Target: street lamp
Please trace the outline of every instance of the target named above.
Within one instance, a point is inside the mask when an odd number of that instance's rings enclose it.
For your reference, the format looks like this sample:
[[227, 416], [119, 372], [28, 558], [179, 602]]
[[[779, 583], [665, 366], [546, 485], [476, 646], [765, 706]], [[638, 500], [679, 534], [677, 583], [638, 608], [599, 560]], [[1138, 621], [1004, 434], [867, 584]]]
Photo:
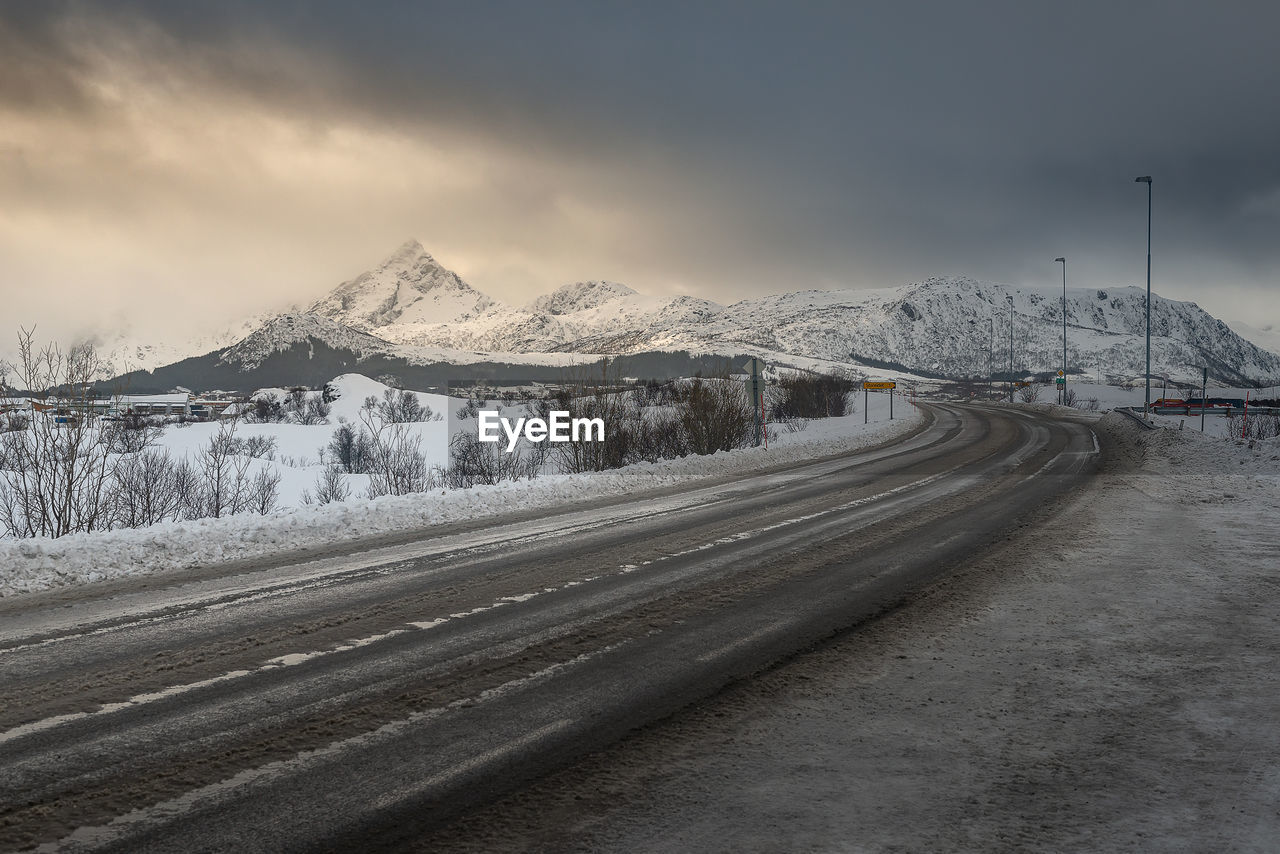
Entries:
[[[993, 358], [994, 336], [994, 318], [989, 316], [989, 339], [988, 354], [989, 358], [988, 373], [988, 379], [990, 384], [993, 380]], [[989, 394], [991, 390], [989, 386]]]
[[1062, 311], [1063, 309], [1063, 356], [1062, 379], [1060, 394], [1060, 401], [1062, 405], [1066, 405], [1067, 348], [1067, 313], [1066, 290], [1066, 261], [1065, 257], [1059, 257], [1054, 260], [1062, 264], [1063, 291]]
[[1145, 392], [1144, 415], [1149, 417], [1150, 407], [1150, 385], [1151, 367], [1150, 363], [1151, 337], [1150, 317], [1151, 313], [1151, 232], [1152, 194], [1152, 176], [1147, 176], [1136, 177], [1135, 182], [1148, 184], [1148, 218], [1147, 241], [1147, 285], [1146, 308], [1146, 347]]
[[1013, 352], [1014, 301], [1013, 295], [1007, 295], [1007, 299], [1009, 304], [1010, 314], [1009, 347], [1009, 357], [1010, 361], [1009, 372], [1009, 401], [1013, 402], [1014, 395], [1013, 390], [1014, 365]]

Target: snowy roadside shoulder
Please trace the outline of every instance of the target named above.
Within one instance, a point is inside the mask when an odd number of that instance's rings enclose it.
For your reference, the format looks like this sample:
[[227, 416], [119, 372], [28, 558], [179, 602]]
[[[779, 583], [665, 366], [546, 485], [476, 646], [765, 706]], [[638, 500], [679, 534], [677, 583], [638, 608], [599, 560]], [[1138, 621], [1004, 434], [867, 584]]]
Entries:
[[1255, 518], [1261, 507], [1270, 513], [1280, 506], [1280, 438], [1241, 441], [1188, 430], [1162, 429], [1148, 431], [1117, 413], [1109, 413], [1097, 423], [1109, 433], [1122, 455], [1138, 462], [1137, 470], [1127, 476], [1127, 483], [1152, 500], [1183, 508], [1201, 508], [1217, 505], [1229, 506], [1243, 517]]
[[347, 501], [285, 509], [265, 516], [245, 515], [165, 523], [151, 527], [47, 538], [0, 541], [0, 597], [116, 578], [192, 568], [273, 555], [321, 543], [347, 542], [374, 536], [525, 511], [532, 507], [556, 507], [617, 495], [648, 491], [708, 477], [749, 474], [775, 466], [857, 450], [900, 436], [918, 427], [921, 417], [916, 409], [906, 409], [894, 420], [862, 424], [862, 415], [811, 421], [803, 432], [782, 433], [771, 448], [752, 448], [630, 466], [605, 472], [550, 476], [463, 489]]

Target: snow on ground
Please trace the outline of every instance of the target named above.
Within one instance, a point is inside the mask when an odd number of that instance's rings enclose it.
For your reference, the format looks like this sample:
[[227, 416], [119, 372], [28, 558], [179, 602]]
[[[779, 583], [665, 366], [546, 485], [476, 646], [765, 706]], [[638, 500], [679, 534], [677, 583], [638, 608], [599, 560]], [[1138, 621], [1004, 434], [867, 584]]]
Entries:
[[554, 779], [480, 813], [458, 831], [459, 851], [505, 851], [503, 839], [518, 838], [520, 847], [637, 853], [677, 850], [806, 851], [1276, 851], [1280, 830], [1280, 588], [1280, 443], [1233, 443], [1185, 431], [1148, 431], [1111, 414], [1097, 425], [1114, 436], [1122, 463], [1035, 526], [1020, 528], [989, 555], [911, 604], [769, 672], [734, 686], [714, 701], [637, 735]]
[[[379, 395], [382, 385], [366, 378], [348, 375], [335, 381], [342, 396], [334, 403], [329, 424], [306, 427], [294, 424], [241, 424], [236, 436], [270, 436], [279, 442], [277, 461], [259, 461], [254, 465], [271, 465], [283, 474], [282, 497], [292, 504], [265, 516], [249, 515], [166, 523], [147, 528], [72, 535], [57, 539], [0, 540], [0, 596], [125, 576], [181, 569], [278, 554], [291, 549], [353, 540], [383, 534], [665, 487], [695, 478], [747, 473], [777, 465], [866, 447], [913, 428], [919, 421], [914, 409], [900, 397], [894, 404], [894, 421], [889, 421], [889, 397], [872, 393], [865, 423], [861, 396], [854, 415], [810, 421], [801, 433], [780, 431], [769, 448], [753, 448], [628, 467], [605, 472], [570, 475], [546, 475], [530, 480], [369, 500], [355, 494], [346, 501], [319, 506], [297, 505], [302, 490], [313, 487], [322, 467], [316, 459], [318, 446], [328, 441], [339, 416], [358, 424], [359, 406], [367, 394]], [[219, 429], [218, 424], [199, 424], [165, 430], [161, 443], [175, 453], [196, 449]], [[446, 450], [447, 420], [412, 426], [424, 432], [423, 450]], [[447, 403], [441, 396], [420, 394], [420, 401], [439, 413]], [[308, 457], [308, 463], [294, 466], [279, 462], [279, 456]], [[361, 476], [348, 476], [358, 489]], [[447, 404], [456, 408], [462, 402], [451, 399]]]

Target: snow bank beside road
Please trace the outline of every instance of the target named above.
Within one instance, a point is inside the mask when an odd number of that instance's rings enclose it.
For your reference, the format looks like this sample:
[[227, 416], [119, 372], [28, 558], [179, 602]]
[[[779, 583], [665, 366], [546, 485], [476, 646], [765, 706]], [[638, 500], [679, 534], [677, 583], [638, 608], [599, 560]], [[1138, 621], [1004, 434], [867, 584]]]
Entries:
[[0, 596], [121, 577], [181, 569], [279, 554], [291, 550], [449, 523], [656, 489], [697, 478], [754, 472], [773, 466], [860, 449], [907, 432], [919, 424], [919, 414], [903, 400], [895, 404], [895, 421], [888, 421], [888, 397], [872, 395], [870, 424], [863, 424], [863, 414], [811, 421], [804, 432], [782, 434], [770, 449], [755, 448], [634, 466], [601, 473], [547, 476], [528, 481], [369, 500], [355, 499], [326, 505], [291, 508], [265, 516], [250, 515], [167, 523], [143, 529], [126, 529], [52, 539], [0, 540]]

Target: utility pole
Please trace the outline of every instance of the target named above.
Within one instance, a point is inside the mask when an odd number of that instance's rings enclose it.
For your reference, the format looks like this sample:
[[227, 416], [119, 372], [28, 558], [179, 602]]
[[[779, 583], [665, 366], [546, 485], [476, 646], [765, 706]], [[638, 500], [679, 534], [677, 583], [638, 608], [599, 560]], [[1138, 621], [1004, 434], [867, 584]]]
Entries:
[[1144, 416], [1150, 418], [1151, 334], [1150, 318], [1151, 310], [1151, 230], [1152, 208], [1152, 176], [1142, 176], [1135, 179], [1135, 182], [1148, 184], [1148, 217], [1147, 240], [1147, 286], [1146, 309], [1146, 368], [1145, 372], [1146, 384], [1144, 412]]
[[1066, 282], [1066, 257], [1060, 257], [1054, 260], [1062, 264], [1063, 293], [1062, 305], [1063, 317], [1063, 347], [1062, 380], [1060, 387], [1060, 404], [1066, 405], [1067, 351], [1067, 305]]
[[1013, 402], [1014, 397], [1013, 388], [1014, 367], [1013, 348], [1014, 305], [1014, 300], [1012, 295], [1008, 295], [1007, 299], [1009, 303], [1010, 315], [1009, 344], [1009, 401]]
[[763, 420], [763, 401], [764, 381], [762, 375], [763, 363], [761, 359], [752, 357], [745, 367], [748, 377], [746, 381], [747, 390], [753, 412], [753, 446], [759, 447], [765, 439], [765, 428]]

